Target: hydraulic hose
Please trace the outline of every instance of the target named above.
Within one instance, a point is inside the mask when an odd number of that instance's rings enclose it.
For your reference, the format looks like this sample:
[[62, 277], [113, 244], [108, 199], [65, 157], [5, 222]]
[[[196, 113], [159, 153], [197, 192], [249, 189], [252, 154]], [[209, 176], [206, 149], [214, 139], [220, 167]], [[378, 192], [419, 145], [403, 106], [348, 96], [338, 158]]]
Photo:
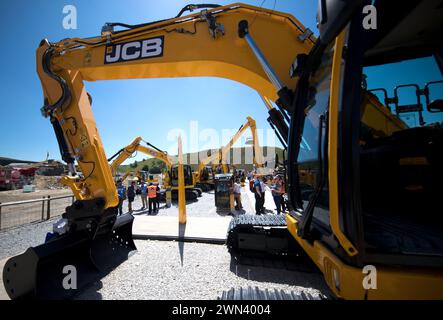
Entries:
[[56, 81], [60, 85], [62, 92], [61, 96], [53, 105], [49, 104], [49, 105], [45, 103], [44, 107], [43, 107], [46, 114], [52, 114], [53, 111], [57, 109], [63, 110], [63, 107], [70, 104], [71, 100], [71, 93], [67, 84], [65, 80], [61, 77], [53, 72], [50, 67], [50, 62], [53, 55], [54, 49], [53, 47], [49, 47], [45, 52], [42, 59], [42, 63], [43, 71], [50, 77]]

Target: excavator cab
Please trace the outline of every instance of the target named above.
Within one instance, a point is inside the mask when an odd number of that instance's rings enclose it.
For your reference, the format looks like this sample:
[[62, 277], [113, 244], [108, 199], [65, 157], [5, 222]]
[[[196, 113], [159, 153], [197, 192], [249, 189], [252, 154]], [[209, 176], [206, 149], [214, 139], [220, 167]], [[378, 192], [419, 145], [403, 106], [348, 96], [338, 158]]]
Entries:
[[[190, 165], [184, 165], [184, 171], [185, 185], [193, 185], [193, 180], [192, 169]], [[171, 180], [171, 184], [173, 187], [177, 187], [178, 185], [178, 167], [177, 165], [173, 165], [171, 169], [171, 175], [172, 179]]]
[[[185, 192], [185, 196], [187, 200], [195, 200], [202, 195], [203, 190], [195, 186], [194, 181], [194, 176], [191, 165], [183, 165], [184, 175]], [[178, 188], [178, 164], [171, 167], [169, 174], [171, 178], [170, 181], [172, 188], [172, 198], [176, 200], [178, 196], [177, 192]]]
[[[288, 229], [322, 271], [330, 288], [337, 297], [366, 299], [443, 298], [442, 284], [443, 250], [443, 219], [439, 209], [441, 205], [439, 198], [443, 191], [443, 115], [438, 107], [433, 108], [432, 102], [442, 98], [442, 47], [441, 1], [407, 1], [400, 3], [385, 1], [331, 1], [321, 1], [319, 16], [320, 37], [316, 45], [304, 61], [298, 85], [299, 90], [292, 117], [299, 120], [291, 125], [288, 155], [289, 169], [289, 194], [293, 209], [288, 219]], [[377, 269], [377, 291], [362, 285], [362, 270], [369, 265]], [[375, 20], [368, 22], [369, 12]]]

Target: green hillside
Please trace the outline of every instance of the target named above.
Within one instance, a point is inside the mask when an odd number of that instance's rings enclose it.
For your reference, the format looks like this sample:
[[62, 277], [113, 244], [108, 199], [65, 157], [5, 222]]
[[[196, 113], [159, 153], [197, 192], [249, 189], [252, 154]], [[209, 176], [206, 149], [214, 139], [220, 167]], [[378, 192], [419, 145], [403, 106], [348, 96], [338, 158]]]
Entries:
[[[136, 171], [142, 170], [147, 167], [151, 173], [159, 172], [166, 169], [166, 165], [161, 161], [157, 159], [153, 158], [149, 158], [142, 161], [135, 161], [128, 165], [123, 165], [119, 167], [119, 172]], [[239, 169], [244, 169], [249, 171], [253, 169], [253, 164], [245, 164], [246, 158], [245, 154], [247, 151], [248, 158], [248, 162], [252, 160], [252, 151], [251, 147], [243, 147], [239, 148], [233, 148], [230, 153], [230, 164], [234, 164]], [[283, 149], [277, 147], [273, 148], [263, 147], [264, 157], [270, 162], [275, 159], [274, 149], [278, 155], [281, 162], [283, 158]], [[190, 163], [190, 159], [197, 159], [197, 153], [187, 153], [183, 155], [184, 163]], [[198, 164], [191, 164], [192, 169], [195, 170], [198, 166]], [[209, 155], [210, 150], [206, 150], [202, 155]], [[268, 155], [268, 152], [273, 153]], [[233, 161], [235, 157], [236, 161]]]

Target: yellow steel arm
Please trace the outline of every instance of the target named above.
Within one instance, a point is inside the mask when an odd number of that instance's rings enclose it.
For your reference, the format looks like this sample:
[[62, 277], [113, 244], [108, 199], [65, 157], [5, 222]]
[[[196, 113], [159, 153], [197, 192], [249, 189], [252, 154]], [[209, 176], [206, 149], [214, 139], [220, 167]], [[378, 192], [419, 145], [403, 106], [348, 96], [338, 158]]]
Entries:
[[[116, 190], [91, 108], [91, 98], [86, 91], [83, 81], [144, 78], [212, 76], [230, 79], [244, 84], [275, 101], [277, 97], [277, 90], [246, 41], [239, 33], [239, 22], [247, 20], [250, 24], [247, 29], [285, 87], [291, 90], [295, 89], [297, 78], [291, 78], [288, 71], [297, 54], [310, 52], [314, 38], [302, 38], [306, 28], [290, 15], [274, 11], [242, 4], [233, 4], [186, 16], [143, 25], [117, 32], [105, 28], [101, 36], [85, 39], [73, 38], [54, 43], [43, 40], [37, 50], [37, 71], [42, 84], [45, 103], [43, 114], [50, 117], [62, 151], [62, 157], [70, 167], [71, 175], [64, 177], [63, 182], [71, 187], [78, 200], [101, 198], [105, 201], [105, 208], [116, 206], [118, 202]], [[84, 177], [76, 174], [74, 164], [76, 159]], [[214, 33], [213, 26], [219, 29]]]
[[118, 167], [127, 159], [132, 156], [133, 153], [138, 151], [143, 153], [147, 155], [160, 160], [164, 162], [167, 166], [169, 171], [172, 165], [172, 158], [165, 152], [161, 152], [145, 146], [139, 145], [143, 138], [137, 137], [127, 146], [120, 151], [118, 155], [113, 161], [110, 166], [114, 176]]
[[248, 116], [245, 124], [243, 124], [229, 142], [218, 151], [200, 160], [197, 172], [198, 173], [196, 179], [198, 180], [200, 177], [202, 172], [206, 165], [210, 163], [215, 164], [222, 163], [222, 168], [224, 173], [228, 173], [228, 167], [226, 163], [226, 157], [232, 147], [249, 127], [252, 133], [253, 145], [253, 162], [257, 168], [262, 168], [264, 165], [262, 150], [260, 146], [256, 128], [256, 123], [253, 118]]
[[[246, 123], [241, 126], [237, 132], [225, 146], [221, 150], [221, 154], [222, 160], [221, 158], [222, 165], [226, 163], [226, 157], [233, 146], [248, 128], [250, 128], [252, 134], [253, 144], [253, 162], [256, 167], [260, 168], [264, 166], [262, 150], [260, 146], [256, 128], [256, 123], [254, 119], [248, 116]], [[225, 171], [225, 165], [223, 169]]]
[[141, 137], [137, 137], [127, 146], [119, 151], [118, 157], [114, 159], [110, 165], [112, 172], [113, 176], [115, 176], [117, 172], [118, 167], [127, 159], [132, 156], [133, 153], [136, 152], [142, 139]]
[[151, 148], [144, 146], [139, 145], [137, 148], [137, 151], [139, 151], [147, 155], [160, 160], [164, 162], [167, 165], [168, 169], [168, 170], [172, 167], [173, 159], [165, 152], [160, 152]]

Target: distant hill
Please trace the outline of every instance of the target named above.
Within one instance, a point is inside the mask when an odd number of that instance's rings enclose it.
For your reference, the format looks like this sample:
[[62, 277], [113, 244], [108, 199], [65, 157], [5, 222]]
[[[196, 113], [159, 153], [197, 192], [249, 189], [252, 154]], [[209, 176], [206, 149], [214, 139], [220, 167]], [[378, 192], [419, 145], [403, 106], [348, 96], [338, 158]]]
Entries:
[[[240, 148], [232, 148], [230, 155], [230, 164], [236, 165], [237, 169], [244, 169], [249, 171], [253, 169], [252, 163], [245, 164], [246, 156], [247, 154], [248, 158], [248, 162], [252, 162], [252, 147], [242, 147]], [[135, 171], [142, 170], [143, 167], [166, 169], [166, 167], [163, 162], [157, 159], [153, 158], [149, 158], [143, 161], [136, 161], [129, 165], [121, 165], [118, 170], [120, 172]], [[283, 158], [283, 149], [276, 147], [262, 147], [264, 155], [264, 158], [268, 160], [268, 167], [274, 166], [275, 153], [279, 154], [278, 155], [281, 162]], [[184, 163], [190, 163], [190, 159], [198, 159], [198, 153], [197, 152], [193, 153], [187, 153], [183, 155]], [[204, 156], [209, 155], [210, 150], [209, 149], [199, 153]], [[192, 169], [196, 170], [199, 164], [191, 164]], [[216, 150], [212, 150], [212, 152], [219, 152]], [[268, 155], [268, 152], [273, 153]], [[272, 152], [273, 149], [276, 153]]]

